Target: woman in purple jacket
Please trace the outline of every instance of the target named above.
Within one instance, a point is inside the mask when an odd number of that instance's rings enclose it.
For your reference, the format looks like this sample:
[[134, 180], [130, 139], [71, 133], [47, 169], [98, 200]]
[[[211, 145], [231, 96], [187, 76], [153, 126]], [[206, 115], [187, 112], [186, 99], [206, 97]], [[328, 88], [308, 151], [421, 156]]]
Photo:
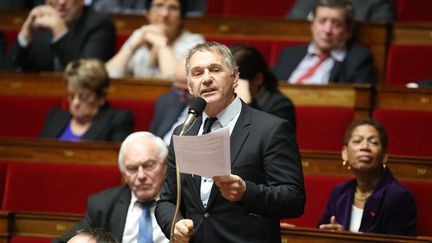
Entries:
[[331, 194], [324, 213], [318, 223], [319, 229], [346, 230], [354, 232], [363, 232], [406, 235], [416, 235], [416, 203], [410, 191], [396, 180], [386, 164], [388, 158], [387, 149], [387, 135], [384, 127], [375, 120], [368, 118], [355, 121], [347, 128], [344, 140], [344, 146], [342, 152], [343, 164], [356, 176], [353, 180], [337, 185]]

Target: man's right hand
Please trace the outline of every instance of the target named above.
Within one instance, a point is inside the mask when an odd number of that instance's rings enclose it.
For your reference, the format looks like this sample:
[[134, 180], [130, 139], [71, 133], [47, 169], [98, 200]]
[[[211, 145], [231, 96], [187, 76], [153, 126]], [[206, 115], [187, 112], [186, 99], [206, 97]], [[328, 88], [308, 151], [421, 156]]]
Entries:
[[170, 242], [177, 243], [188, 243], [194, 231], [194, 225], [192, 220], [188, 219], [182, 219], [175, 224], [174, 235], [170, 237], [172, 238]]

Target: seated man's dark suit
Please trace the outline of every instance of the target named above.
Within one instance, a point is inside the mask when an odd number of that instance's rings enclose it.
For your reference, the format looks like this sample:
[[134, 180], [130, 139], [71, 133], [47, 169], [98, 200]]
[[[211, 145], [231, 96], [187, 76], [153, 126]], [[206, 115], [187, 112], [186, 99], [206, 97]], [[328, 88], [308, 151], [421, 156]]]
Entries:
[[187, 105], [185, 102], [181, 101], [178, 94], [174, 91], [171, 91], [161, 96], [157, 99], [155, 107], [155, 111], [150, 128], [150, 132], [162, 139], [165, 135], [171, 128]]
[[[348, 45], [346, 51], [347, 51], [345, 59], [341, 62], [336, 61], [330, 73], [329, 83], [333, 82], [338, 83], [361, 83], [376, 84], [376, 76], [374, 68], [373, 56], [367, 48], [359, 44], [353, 43]], [[272, 68], [274, 73], [279, 80], [287, 81], [291, 74], [296, 68], [307, 54], [308, 44], [297, 46], [289, 47], [282, 50], [274, 67]]]
[[[95, 118], [93, 119], [91, 127], [82, 135], [82, 140], [120, 141], [121, 143], [129, 134], [133, 132], [134, 120], [133, 114], [129, 111], [125, 110], [115, 110], [111, 108], [106, 104], [99, 111]], [[43, 138], [58, 138], [68, 125], [72, 117], [68, 111], [65, 111], [58, 108], [54, 108], [49, 112], [43, 129], [40, 135]]]
[[[69, 28], [68, 32], [58, 40], [52, 43], [52, 35], [50, 31], [42, 31], [35, 33], [29, 45], [25, 48], [20, 47], [17, 39], [12, 50], [11, 59], [15, 67], [23, 71], [63, 71], [66, 66], [71, 60], [75, 60], [81, 58], [97, 58], [106, 61], [113, 56], [115, 49], [115, 42], [116, 34], [114, 25], [111, 19], [105, 16], [95, 12], [91, 8], [85, 7], [81, 17], [73, 26]], [[55, 64], [55, 59], [59, 61]]]
[[103, 191], [90, 196], [88, 200], [87, 211], [84, 219], [73, 227], [70, 231], [60, 238], [53, 241], [53, 243], [58, 242], [66, 242], [75, 235], [78, 230], [89, 228], [102, 228], [113, 233], [117, 240], [121, 243], [123, 235], [123, 231], [125, 226], [128, 209], [131, 199], [131, 191], [129, 186], [127, 184], [120, 186]]
[[[302, 167], [293, 129], [289, 122], [278, 117], [251, 108], [242, 102], [240, 114], [230, 137], [231, 165], [232, 174], [237, 175], [245, 181], [246, 185], [244, 200], [237, 202], [231, 202], [222, 197], [217, 186], [213, 184], [206, 209], [200, 198], [200, 186], [195, 181], [198, 176], [193, 177], [189, 174], [181, 174], [182, 195], [180, 219], [186, 218], [194, 221], [194, 233], [190, 242], [220, 243], [241, 242], [280, 243], [280, 219], [286, 217], [298, 217], [303, 214], [305, 202]], [[173, 144], [172, 142], [169, 149], [168, 167], [160, 199], [157, 204], [155, 213], [158, 223], [165, 234], [169, 238], [171, 222], [175, 208], [176, 195], [175, 156]], [[186, 135], [197, 135], [202, 122], [200, 116], [198, 121], [192, 126]], [[179, 134], [181, 125], [173, 133]]]

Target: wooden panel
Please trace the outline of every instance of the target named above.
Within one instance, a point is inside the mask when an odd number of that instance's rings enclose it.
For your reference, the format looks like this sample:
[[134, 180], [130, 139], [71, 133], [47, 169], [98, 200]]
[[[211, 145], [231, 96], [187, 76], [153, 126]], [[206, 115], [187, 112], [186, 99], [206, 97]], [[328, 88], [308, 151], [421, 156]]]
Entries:
[[412, 110], [417, 110], [432, 111], [432, 88], [427, 87], [415, 89], [402, 87], [392, 87], [379, 86], [377, 89], [375, 105], [375, 108], [386, 109]]
[[283, 94], [291, 98], [296, 106], [302, 105], [307, 106], [328, 106], [354, 108], [355, 110], [355, 118], [369, 117], [369, 111], [371, 108], [371, 85], [362, 85], [358, 84], [354, 85], [341, 84], [319, 85], [291, 85], [282, 83], [278, 86]]
[[[64, 84], [62, 74], [58, 73], [14, 73], [0, 72], [0, 95], [10, 95], [49, 96], [64, 96], [66, 93]], [[148, 79], [132, 78], [125, 78], [121, 79], [112, 79], [110, 82], [110, 86], [108, 94], [109, 98], [124, 99], [154, 100], [161, 95], [169, 91], [171, 87], [171, 82], [165, 80], [146, 78]]]
[[0, 243], [6, 243], [8, 242], [9, 232], [9, 227], [8, 222], [9, 216], [9, 212], [4, 211], [0, 211]]
[[11, 234], [19, 236], [41, 237], [54, 238], [60, 237], [70, 230], [74, 225], [82, 219], [83, 215], [74, 215], [52, 214], [30, 213], [13, 213], [11, 219]]
[[432, 23], [394, 23], [393, 28], [392, 43], [401, 44], [415, 44], [428, 45], [432, 44]]
[[[345, 176], [351, 176], [350, 172], [344, 167], [342, 165], [342, 161], [340, 153], [336, 152], [324, 152], [301, 150], [303, 170], [305, 174], [320, 175]], [[389, 156], [388, 163], [389, 167], [397, 178], [402, 179], [423, 179], [432, 180], [432, 158], [420, 157], [396, 156]]]
[[370, 242], [386, 242], [393, 243], [398, 242], [402, 243], [427, 242], [432, 242], [432, 237], [413, 237], [390, 235], [381, 234], [363, 233], [354, 233], [343, 231], [328, 231], [316, 229], [306, 228], [298, 228], [282, 227], [281, 233], [282, 243], [302, 243], [306, 242], [311, 243], [330, 243], [363, 242], [365, 243]]
[[[0, 160], [31, 162], [73, 163], [79, 164], [116, 165], [117, 161], [119, 145], [118, 143], [102, 142], [63, 142], [54, 140], [34, 139], [26, 139], [0, 138]], [[326, 152], [302, 150], [301, 153], [304, 174], [323, 175], [350, 176], [350, 173], [343, 167], [340, 153], [336, 152]], [[425, 179], [432, 180], [432, 158], [412, 157], [394, 156], [390, 156], [388, 164], [396, 177], [407, 179]]]
[[[368, 85], [345, 85], [340, 84], [320, 85], [291, 85], [281, 82], [280, 87], [282, 93], [290, 97], [296, 105], [328, 106], [345, 107], [351, 107], [355, 109], [356, 118], [367, 117], [369, 114], [371, 94], [371, 87]], [[36, 74], [14, 73], [0, 73], [0, 95], [59, 96], [65, 96], [65, 90], [61, 74], [45, 73]], [[111, 82], [108, 97], [116, 99], [127, 99], [154, 100], [161, 95], [169, 91], [171, 87], [171, 82], [158, 79], [154, 79], [124, 78], [125, 79], [113, 79]]]
[[0, 160], [35, 162], [67, 163], [88, 164], [97, 164], [101, 165], [110, 164], [117, 164], [118, 151], [120, 146], [120, 143], [108, 142], [93, 142], [88, 141], [76, 142], [64, 142], [55, 140], [43, 139], [30, 139], [4, 138], [0, 140]]

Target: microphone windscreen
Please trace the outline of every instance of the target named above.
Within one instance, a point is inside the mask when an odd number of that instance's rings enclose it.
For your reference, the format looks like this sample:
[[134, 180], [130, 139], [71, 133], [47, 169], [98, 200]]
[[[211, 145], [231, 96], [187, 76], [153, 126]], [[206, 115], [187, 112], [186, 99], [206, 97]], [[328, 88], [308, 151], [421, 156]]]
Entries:
[[198, 97], [193, 100], [191, 105], [189, 109], [189, 114], [193, 114], [198, 116], [201, 115], [205, 108], [207, 104], [207, 103], [203, 98], [199, 97]]

